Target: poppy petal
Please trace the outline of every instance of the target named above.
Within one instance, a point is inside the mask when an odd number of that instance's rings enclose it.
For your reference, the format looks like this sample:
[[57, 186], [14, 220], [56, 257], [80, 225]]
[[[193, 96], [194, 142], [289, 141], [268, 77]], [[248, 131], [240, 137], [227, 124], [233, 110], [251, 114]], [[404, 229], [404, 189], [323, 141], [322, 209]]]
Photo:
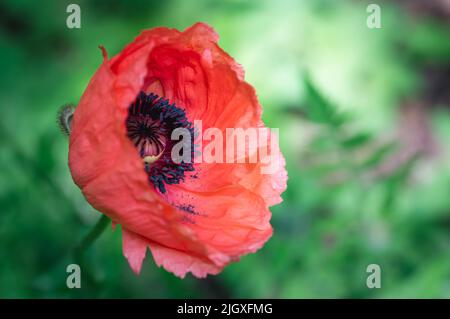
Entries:
[[139, 274], [141, 270], [142, 263], [146, 255], [147, 247], [147, 241], [142, 237], [134, 233], [129, 231], [124, 227], [122, 227], [123, 254], [127, 259], [130, 265], [130, 266], [134, 273]]
[[219, 267], [210, 261], [180, 250], [171, 249], [153, 242], [148, 244], [156, 264], [161, 267], [181, 278], [184, 278], [187, 273], [190, 272], [197, 278], [203, 278], [210, 274], [217, 274], [221, 271], [223, 267]]

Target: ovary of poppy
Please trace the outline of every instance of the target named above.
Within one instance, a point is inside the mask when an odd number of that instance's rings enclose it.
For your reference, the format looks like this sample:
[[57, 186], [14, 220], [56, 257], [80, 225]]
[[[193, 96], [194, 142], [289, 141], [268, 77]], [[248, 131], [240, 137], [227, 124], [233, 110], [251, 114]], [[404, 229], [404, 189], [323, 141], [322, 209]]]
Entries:
[[[165, 166], [160, 154], [144, 154], [161, 148], [136, 148], [140, 143], [130, 128], [136, 129], [137, 122], [130, 122], [130, 117], [135, 116], [132, 120], [139, 121], [144, 117], [139, 105], [150, 108], [171, 106], [179, 118], [185, 117], [185, 126], [196, 120], [202, 120], [203, 129], [216, 127], [223, 131], [227, 128], [265, 127], [261, 120], [261, 108], [253, 88], [245, 82], [243, 68], [217, 45], [218, 36], [212, 28], [202, 23], [197, 23], [183, 32], [167, 28], [156, 28], [144, 31], [118, 55], [109, 60], [103, 48], [104, 60], [87, 87], [75, 111], [72, 122], [69, 149], [69, 166], [74, 180], [90, 204], [122, 227], [124, 254], [134, 272], [139, 273], [148, 247], [157, 265], [182, 278], [189, 272], [198, 277], [219, 273], [226, 265], [243, 255], [257, 251], [272, 235], [269, 207], [282, 201], [280, 194], [285, 190], [287, 177], [284, 159], [278, 148], [273, 149], [280, 163], [277, 171], [270, 175], [261, 173], [262, 163], [196, 163], [177, 172], [179, 179], [171, 179], [166, 176], [155, 178], [146, 167], [142, 157], [151, 158], [150, 164], [163, 170]], [[157, 128], [165, 122], [151, 122]], [[170, 126], [158, 132], [168, 133]], [[135, 105], [134, 114], [130, 105]], [[162, 137], [163, 145], [168, 140]], [[179, 169], [172, 165], [170, 169]]]

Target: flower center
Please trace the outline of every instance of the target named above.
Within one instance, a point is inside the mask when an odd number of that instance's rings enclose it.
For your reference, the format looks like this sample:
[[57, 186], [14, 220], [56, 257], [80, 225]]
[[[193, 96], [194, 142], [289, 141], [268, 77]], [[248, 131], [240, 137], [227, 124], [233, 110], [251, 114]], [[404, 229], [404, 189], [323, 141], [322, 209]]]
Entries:
[[146, 94], [141, 91], [135, 101], [130, 105], [126, 121], [127, 135], [134, 144], [142, 158], [145, 169], [149, 177], [149, 181], [162, 193], [166, 192], [165, 184], [177, 184], [184, 180], [185, 176], [185, 172], [194, 170], [192, 163], [175, 163], [171, 158], [172, 148], [176, 142], [171, 140], [171, 134], [174, 129], [179, 128], [185, 128], [189, 130], [191, 134], [191, 160], [193, 157], [193, 146], [194, 132], [192, 123], [188, 121], [184, 110], [180, 109], [174, 104], [170, 104], [168, 100], [160, 97], [154, 93]]
[[128, 136], [133, 142], [139, 151], [140, 156], [144, 159], [144, 163], [149, 161], [147, 159], [151, 158], [155, 159], [153, 162], [162, 155], [166, 145], [165, 128], [158, 120], [153, 120], [151, 116], [147, 114], [135, 114], [131, 113], [128, 118], [127, 123]]

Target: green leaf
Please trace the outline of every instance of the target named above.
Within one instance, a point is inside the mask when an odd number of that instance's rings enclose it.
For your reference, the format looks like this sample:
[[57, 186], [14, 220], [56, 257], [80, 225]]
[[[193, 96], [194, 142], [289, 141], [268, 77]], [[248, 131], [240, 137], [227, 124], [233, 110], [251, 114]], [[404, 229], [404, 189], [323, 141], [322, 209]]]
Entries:
[[333, 104], [324, 97], [319, 91], [309, 78], [308, 76], [304, 76], [305, 97], [305, 101], [303, 106], [302, 104], [302, 110], [306, 115], [308, 119], [314, 122], [324, 124], [328, 124], [334, 127], [340, 126], [345, 120], [343, 115], [337, 111], [337, 106]]
[[395, 143], [389, 143], [380, 147], [371, 154], [371, 156], [364, 161], [361, 166], [363, 168], [369, 168], [377, 165], [382, 162], [381, 161], [385, 159], [387, 155], [388, 155], [395, 149], [396, 145]]
[[371, 134], [365, 133], [358, 133], [341, 141], [341, 145], [345, 148], [350, 149], [356, 148], [361, 146], [372, 140], [373, 136]]
[[423, 63], [429, 62], [431, 59], [434, 63], [439, 62], [447, 63], [450, 58], [450, 32], [446, 26], [434, 21], [427, 21], [429, 22], [415, 26], [409, 37], [406, 37], [405, 41], [407, 46], [416, 57]]

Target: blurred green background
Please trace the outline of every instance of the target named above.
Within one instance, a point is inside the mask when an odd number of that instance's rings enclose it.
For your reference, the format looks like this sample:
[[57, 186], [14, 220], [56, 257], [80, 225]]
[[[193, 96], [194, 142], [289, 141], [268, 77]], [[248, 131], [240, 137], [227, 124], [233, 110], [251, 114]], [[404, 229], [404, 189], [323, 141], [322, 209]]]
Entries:
[[[188, 1], [49, 1], [1, 0], [0, 8], [0, 298], [94, 297], [137, 298], [170, 297], [333, 298], [450, 297], [450, 4], [448, 0], [376, 1], [381, 7], [382, 29], [369, 29], [366, 25], [368, 1], [313, 0], [309, 1], [205, 0]], [[82, 273], [82, 289], [67, 289], [65, 267], [74, 261], [70, 251], [93, 226], [101, 215], [88, 205], [71, 179], [67, 164], [68, 143], [56, 125], [55, 115], [60, 105], [69, 102], [77, 103], [89, 80], [102, 60], [98, 45], [103, 43], [111, 56], [115, 55], [143, 29], [161, 25], [183, 29], [197, 21], [210, 23], [221, 36], [220, 45], [245, 67], [247, 81], [255, 86], [264, 109], [264, 121], [270, 127], [279, 127], [281, 145], [287, 161], [289, 180], [283, 203], [273, 208], [274, 235], [263, 249], [227, 267], [220, 275], [197, 280], [191, 276], [181, 280], [157, 267], [148, 255], [139, 278], [133, 274], [122, 254], [120, 228], [113, 232], [108, 228], [86, 253]], [[382, 289], [368, 289], [366, 267], [371, 263], [379, 264], [382, 271]], [[72, 2], [81, 6], [81, 29], [68, 29], [66, 7]]]

